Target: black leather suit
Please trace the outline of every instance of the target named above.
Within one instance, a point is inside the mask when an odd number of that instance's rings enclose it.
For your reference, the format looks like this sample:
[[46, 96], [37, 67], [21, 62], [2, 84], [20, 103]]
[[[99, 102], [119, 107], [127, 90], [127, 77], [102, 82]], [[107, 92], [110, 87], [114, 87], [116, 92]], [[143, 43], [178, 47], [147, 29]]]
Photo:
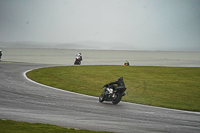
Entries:
[[123, 78], [122, 80], [118, 80], [114, 82], [109, 83], [109, 85], [112, 85], [111, 89], [112, 87], [114, 89], [118, 86], [114, 86], [113, 84], [118, 84], [116, 85], [125, 87], [125, 82], [124, 84]]

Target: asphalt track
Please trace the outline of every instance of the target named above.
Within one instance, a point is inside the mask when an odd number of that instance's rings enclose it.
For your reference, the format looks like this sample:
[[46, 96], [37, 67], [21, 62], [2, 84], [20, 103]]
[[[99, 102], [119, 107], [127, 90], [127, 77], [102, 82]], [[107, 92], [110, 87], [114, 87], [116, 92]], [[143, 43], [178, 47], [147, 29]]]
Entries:
[[10, 63], [0, 62], [0, 119], [5, 119], [35, 123], [45, 123], [80, 129], [85, 129], [99, 131], [121, 132], [122, 133], [128, 132], [129, 133], [135, 132], [139, 133], [154, 132], [190, 133], [200, 133], [200, 112], [194, 112], [184, 111], [154, 107], [122, 102], [117, 105], [114, 105], [108, 102], [104, 103], [99, 103], [97, 97], [87, 96], [83, 95], [60, 90], [58, 89], [40, 85], [31, 81], [24, 76], [26, 71], [42, 67], [47, 67], [52, 65], [25, 63]]

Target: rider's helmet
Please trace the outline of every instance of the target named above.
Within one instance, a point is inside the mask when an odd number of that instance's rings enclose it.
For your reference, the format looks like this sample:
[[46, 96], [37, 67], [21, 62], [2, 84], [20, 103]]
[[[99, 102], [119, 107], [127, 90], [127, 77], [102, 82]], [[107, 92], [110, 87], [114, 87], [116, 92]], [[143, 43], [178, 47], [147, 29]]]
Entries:
[[80, 53], [79, 53], [80, 55], [82, 54]]
[[118, 80], [119, 81], [123, 80], [123, 77], [119, 77]]

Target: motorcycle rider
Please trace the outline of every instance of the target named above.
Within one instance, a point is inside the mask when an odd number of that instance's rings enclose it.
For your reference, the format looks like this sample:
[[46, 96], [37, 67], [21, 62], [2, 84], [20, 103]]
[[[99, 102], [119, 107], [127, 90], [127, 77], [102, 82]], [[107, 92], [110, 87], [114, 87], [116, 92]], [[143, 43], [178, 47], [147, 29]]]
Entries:
[[82, 57], [81, 53], [80, 53], [76, 55], [76, 58], [81, 61], [82, 61]]
[[124, 66], [129, 66], [129, 62], [127, 60], [124, 64]]
[[[123, 77], [119, 77], [117, 81], [113, 82], [110, 83], [105, 85], [106, 86], [110, 86], [111, 84], [111, 89], [107, 88], [107, 89], [109, 92], [109, 94], [112, 94], [114, 89], [117, 87], [125, 87], [125, 84], [123, 80]], [[117, 86], [113, 85], [116, 84], [117, 84]]]
[[82, 56], [81, 53], [78, 53], [76, 56], [75, 60], [74, 65], [80, 65], [82, 60]]

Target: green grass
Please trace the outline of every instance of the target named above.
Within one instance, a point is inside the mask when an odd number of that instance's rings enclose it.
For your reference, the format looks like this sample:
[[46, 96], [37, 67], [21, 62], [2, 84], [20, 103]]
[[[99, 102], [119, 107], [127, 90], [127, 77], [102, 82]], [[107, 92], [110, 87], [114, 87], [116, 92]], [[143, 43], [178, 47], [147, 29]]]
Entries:
[[50, 86], [66, 90], [89, 95], [95, 96], [99, 96], [102, 92], [102, 87], [107, 83], [112, 82], [117, 80], [119, 76], [123, 77], [127, 88], [128, 95], [122, 98], [123, 101], [142, 104], [176, 109], [196, 111], [200, 111], [200, 68], [168, 67], [159, 67], [137, 66], [130, 66], [126, 67], [122, 66], [100, 66], [66, 66], [43, 68], [34, 70], [27, 73], [27, 76], [31, 79], [37, 82]]
[[106, 132], [98, 132], [86, 130], [78, 130], [73, 128], [69, 128], [61, 127], [53, 125], [46, 124], [34, 123], [21, 122], [17, 122], [9, 120], [0, 120], [0, 133], [108, 133]]

